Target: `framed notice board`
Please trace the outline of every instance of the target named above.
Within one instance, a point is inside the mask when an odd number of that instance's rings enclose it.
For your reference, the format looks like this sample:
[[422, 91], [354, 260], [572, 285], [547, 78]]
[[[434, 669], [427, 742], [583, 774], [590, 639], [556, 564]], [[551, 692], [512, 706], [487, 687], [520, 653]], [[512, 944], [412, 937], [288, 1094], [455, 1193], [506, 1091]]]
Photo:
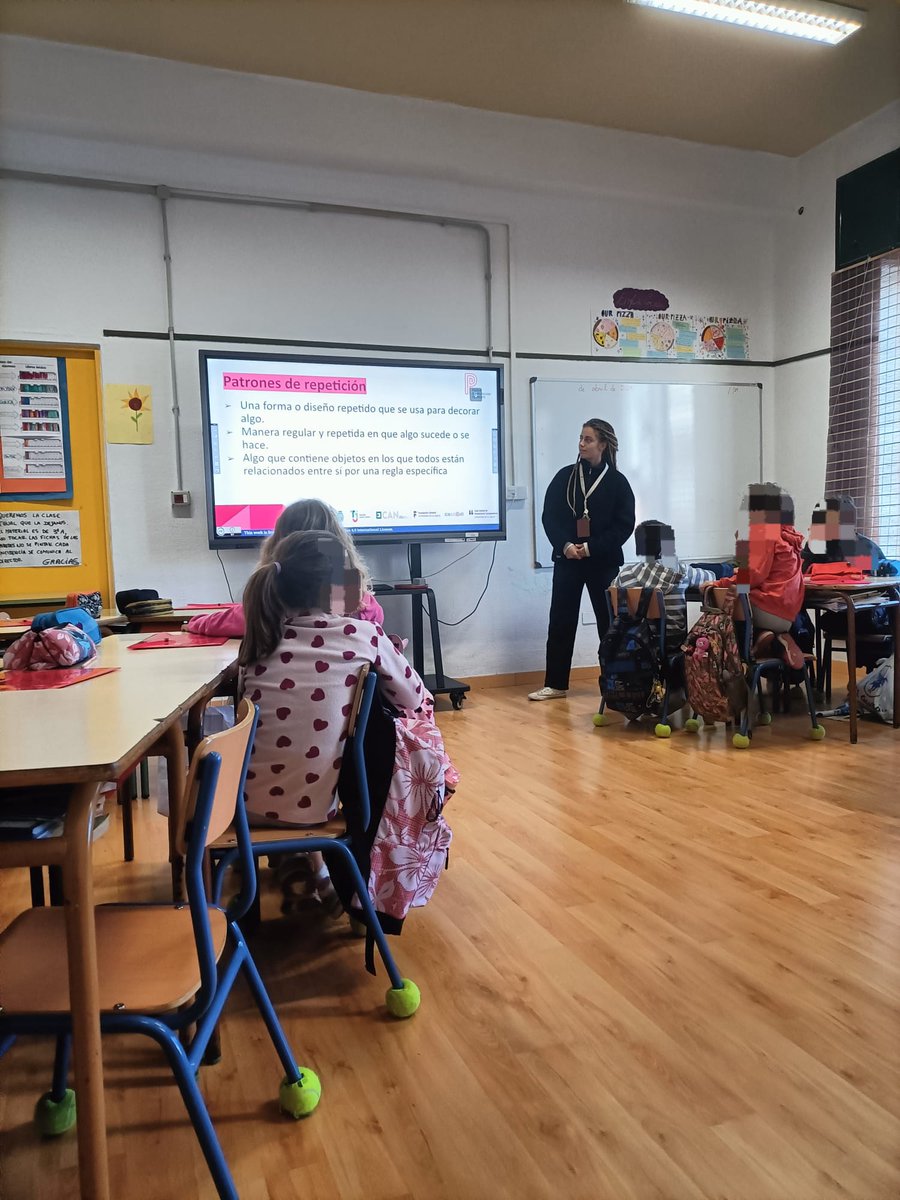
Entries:
[[99, 348], [53, 344], [0, 342], [0, 608], [21, 612], [62, 606], [68, 593], [101, 591], [105, 608], [112, 606], [112, 575]]

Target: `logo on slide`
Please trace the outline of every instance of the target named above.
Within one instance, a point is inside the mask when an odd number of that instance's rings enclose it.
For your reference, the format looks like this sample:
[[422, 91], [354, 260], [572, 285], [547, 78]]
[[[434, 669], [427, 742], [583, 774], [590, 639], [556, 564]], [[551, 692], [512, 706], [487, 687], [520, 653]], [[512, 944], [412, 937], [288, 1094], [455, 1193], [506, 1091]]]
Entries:
[[357, 523], [359, 518], [357, 510], [351, 510], [351, 518], [352, 522]]
[[466, 372], [464, 376], [464, 386], [465, 392], [469, 399], [473, 401], [481, 401], [483, 398], [483, 389], [477, 386], [478, 379], [476, 374], [472, 372]]

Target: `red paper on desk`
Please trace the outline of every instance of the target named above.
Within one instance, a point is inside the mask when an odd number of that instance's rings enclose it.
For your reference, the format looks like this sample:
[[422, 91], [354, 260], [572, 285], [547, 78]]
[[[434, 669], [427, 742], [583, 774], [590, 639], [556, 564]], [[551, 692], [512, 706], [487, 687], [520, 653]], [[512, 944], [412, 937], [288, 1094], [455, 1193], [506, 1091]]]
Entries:
[[811, 563], [805, 578], [810, 585], [816, 585], [820, 586], [858, 584], [866, 583], [867, 579], [861, 571], [850, 563], [845, 561]]
[[34, 691], [61, 688], [121, 670], [117, 667], [76, 668], [52, 669], [37, 671], [8, 671], [0, 675], [0, 691]]
[[227, 609], [234, 606], [230, 603], [221, 603], [217, 602], [208, 604], [198, 603], [190, 603], [182, 606], [183, 609], [192, 610], [196, 609], [203, 610], [208, 610]]
[[173, 632], [169, 633], [157, 633], [129, 646], [130, 650], [152, 649], [159, 648], [182, 648], [200, 646], [213, 646], [225, 644], [230, 638], [224, 637], [207, 637], [186, 632]]

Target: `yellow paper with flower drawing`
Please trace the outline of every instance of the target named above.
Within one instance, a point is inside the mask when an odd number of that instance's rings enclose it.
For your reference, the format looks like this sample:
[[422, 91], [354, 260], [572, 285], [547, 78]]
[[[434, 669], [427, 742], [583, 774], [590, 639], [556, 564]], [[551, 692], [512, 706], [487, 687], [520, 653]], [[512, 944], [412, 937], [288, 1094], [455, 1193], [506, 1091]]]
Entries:
[[150, 444], [154, 442], [153, 426], [152, 391], [149, 386], [137, 385], [107, 384], [104, 388], [104, 399], [106, 438], [108, 443], [123, 444]]

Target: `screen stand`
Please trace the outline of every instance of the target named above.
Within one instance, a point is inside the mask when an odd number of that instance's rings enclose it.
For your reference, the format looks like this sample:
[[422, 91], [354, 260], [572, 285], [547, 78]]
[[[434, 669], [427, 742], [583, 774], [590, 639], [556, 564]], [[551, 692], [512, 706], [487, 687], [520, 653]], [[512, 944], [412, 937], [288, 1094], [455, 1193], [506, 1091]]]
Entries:
[[[460, 709], [470, 685], [444, 675], [443, 667], [439, 625], [435, 595], [430, 586], [414, 589], [396, 589], [395, 594], [406, 592], [410, 595], [412, 606], [412, 652], [413, 665], [433, 695], [448, 694], [454, 709]], [[434, 670], [434, 675], [426, 676], [424, 672], [424, 646], [423, 599], [427, 595]], [[409, 547], [410, 583], [422, 578], [421, 543], [412, 543]]]

